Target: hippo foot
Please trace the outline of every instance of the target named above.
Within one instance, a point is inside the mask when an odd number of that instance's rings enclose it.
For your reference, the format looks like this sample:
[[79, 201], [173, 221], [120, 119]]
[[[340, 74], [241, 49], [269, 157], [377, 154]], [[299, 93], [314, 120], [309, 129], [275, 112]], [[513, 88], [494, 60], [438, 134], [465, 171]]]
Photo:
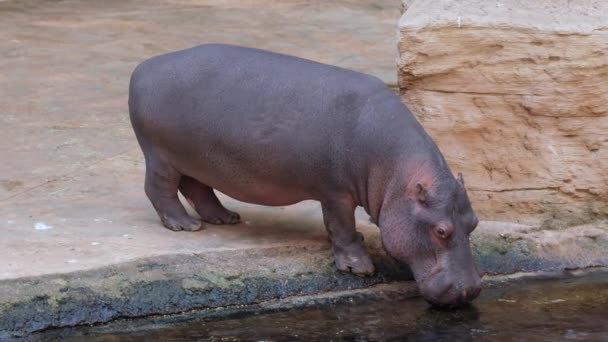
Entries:
[[184, 216], [177, 218], [167, 216], [163, 215], [161, 218], [163, 225], [167, 228], [173, 231], [196, 231], [202, 229], [202, 222], [196, 219], [189, 216]]
[[202, 220], [208, 223], [217, 225], [228, 224], [235, 224], [240, 222], [240, 216], [238, 213], [222, 208], [223, 210], [215, 212], [210, 215], [206, 215], [202, 216]]
[[374, 265], [367, 251], [359, 243], [337, 251], [334, 248], [334, 255], [337, 268], [341, 271], [353, 273], [353, 274], [364, 277], [373, 275], [375, 271]]

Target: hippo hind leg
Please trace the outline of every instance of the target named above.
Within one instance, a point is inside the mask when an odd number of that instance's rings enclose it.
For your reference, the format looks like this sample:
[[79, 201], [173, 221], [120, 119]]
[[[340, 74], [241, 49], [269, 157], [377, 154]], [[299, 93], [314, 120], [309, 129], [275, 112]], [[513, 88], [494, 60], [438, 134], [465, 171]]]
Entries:
[[362, 243], [363, 241], [362, 235], [356, 231], [354, 212], [356, 206], [352, 200], [333, 200], [321, 202], [324, 222], [329, 235], [337, 268], [342, 271], [351, 272], [357, 275], [362, 276], [372, 275], [375, 270], [373, 263], [368, 253]]
[[179, 185], [179, 190], [187, 199], [201, 217], [203, 221], [213, 224], [234, 224], [240, 222], [240, 217], [238, 213], [226, 209], [221, 203], [214, 192], [214, 189], [188, 176], [183, 175]]
[[181, 203], [178, 198], [177, 192], [179, 183], [182, 176], [179, 172], [168, 163], [164, 161], [155, 154], [149, 151], [146, 153], [146, 163], [145, 192], [152, 203], [160, 218], [164, 226], [169, 229], [175, 231], [195, 231], [201, 229], [201, 224], [200, 220], [190, 217]]

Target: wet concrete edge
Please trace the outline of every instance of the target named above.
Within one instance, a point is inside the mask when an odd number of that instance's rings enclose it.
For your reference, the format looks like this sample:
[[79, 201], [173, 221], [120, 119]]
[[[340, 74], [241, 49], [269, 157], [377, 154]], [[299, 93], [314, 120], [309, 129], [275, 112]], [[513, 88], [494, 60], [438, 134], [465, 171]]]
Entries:
[[140, 317], [157, 314], [173, 314], [195, 309], [214, 308], [238, 305], [249, 305], [273, 299], [313, 294], [331, 291], [363, 288], [376, 284], [411, 279], [410, 272], [378, 250], [371, 250], [378, 272], [374, 277], [364, 278], [336, 271], [329, 248], [322, 246], [291, 246], [272, 248], [214, 252], [201, 255], [175, 255], [144, 259], [99, 269], [62, 274], [0, 281], [0, 338], [20, 336], [50, 328], [106, 322], [120, 318]]
[[[130, 319], [124, 319], [116, 320], [110, 324], [91, 325], [86, 327], [78, 326], [71, 328], [64, 328], [36, 333], [30, 336], [36, 341], [49, 339], [54, 340], [63, 336], [70, 336], [73, 330], [77, 329], [79, 333], [85, 336], [91, 333], [112, 333], [135, 332], [156, 329], [160, 326], [170, 326], [194, 320], [234, 319], [251, 315], [268, 314], [293, 310], [321, 309], [331, 306], [345, 304], [353, 304], [358, 305], [372, 301], [401, 301], [410, 299], [420, 296], [414, 281], [397, 281], [386, 284], [377, 284], [366, 288], [334, 291], [316, 294], [274, 299], [257, 304], [247, 305], [241, 305], [189, 311], [172, 315], [153, 315], [134, 321]], [[577, 270], [563, 270], [542, 272], [518, 273], [506, 275], [491, 275], [484, 278], [483, 285], [486, 289], [494, 287], [513, 285], [522, 282], [541, 280], [555, 281], [559, 280], [593, 276], [597, 274], [608, 277], [608, 267], [594, 267]]]
[[[0, 339], [26, 335], [46, 329], [107, 322], [119, 319], [181, 313], [196, 310], [231, 307], [232, 312], [246, 312], [249, 306], [277, 299], [293, 297], [292, 302], [298, 301], [298, 297], [336, 291], [351, 290], [411, 279], [410, 271], [385, 255], [377, 241], [366, 242], [377, 268], [375, 277], [364, 278], [336, 271], [329, 246], [286, 246], [274, 248], [220, 251], [201, 255], [176, 255], [147, 258], [114, 266], [63, 274], [0, 281]], [[505, 247], [501, 237], [490, 238], [486, 236], [474, 245], [474, 254], [485, 272], [500, 274], [522, 272], [540, 272], [608, 265], [608, 257], [602, 244], [589, 248], [587, 254], [576, 260], [545, 258], [532, 242], [518, 240]], [[291, 305], [289, 301], [282, 301], [275, 305]]]
[[192, 320], [234, 319], [251, 315], [266, 314], [291, 310], [299, 310], [319, 308], [347, 303], [362, 303], [370, 301], [396, 301], [409, 299], [419, 295], [416, 285], [411, 281], [399, 281], [386, 284], [378, 284], [365, 288], [333, 291], [316, 294], [274, 299], [250, 305], [241, 305], [194, 310], [172, 315], [153, 315], [134, 321], [130, 319], [118, 319], [109, 324], [101, 324], [84, 327], [80, 326], [45, 331], [31, 335], [33, 340], [60, 337], [74, 329], [86, 329], [85, 334], [92, 332], [104, 332], [108, 331], [117, 332], [130, 332], [146, 330], [154, 327], [178, 324]]

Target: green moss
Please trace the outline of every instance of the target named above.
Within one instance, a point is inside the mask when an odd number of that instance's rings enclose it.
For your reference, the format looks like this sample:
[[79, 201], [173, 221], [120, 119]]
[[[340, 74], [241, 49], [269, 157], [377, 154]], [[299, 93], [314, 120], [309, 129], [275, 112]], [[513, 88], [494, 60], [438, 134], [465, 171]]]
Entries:
[[54, 292], [50, 294], [49, 294], [47, 299], [46, 301], [50, 308], [55, 309], [59, 308], [59, 307], [65, 299], [68, 296], [64, 293], [60, 292]]
[[210, 290], [213, 286], [209, 283], [207, 281], [203, 281], [196, 279], [191, 278], [187, 278], [182, 280], [182, 287], [187, 294], [195, 294], [200, 292], [204, 292]]
[[205, 273], [200, 273], [196, 275], [195, 279], [200, 282], [211, 283], [214, 287], [222, 289], [226, 289], [232, 286], [244, 286], [243, 282], [241, 281], [240, 277], [235, 277], [232, 274], [228, 280], [225, 276], [219, 275], [213, 272], [203, 272]]
[[116, 275], [118, 276], [114, 276], [101, 279], [100, 282], [93, 286], [88, 287], [95, 293], [100, 296], [108, 297], [113, 298], [123, 298], [127, 290], [133, 286], [132, 282], [128, 280], [121, 276]]
[[507, 240], [503, 238], [495, 238], [493, 239], [485, 239], [480, 243], [476, 243], [476, 251], [478, 255], [485, 255], [483, 256], [492, 255], [502, 255], [507, 254], [512, 244]]

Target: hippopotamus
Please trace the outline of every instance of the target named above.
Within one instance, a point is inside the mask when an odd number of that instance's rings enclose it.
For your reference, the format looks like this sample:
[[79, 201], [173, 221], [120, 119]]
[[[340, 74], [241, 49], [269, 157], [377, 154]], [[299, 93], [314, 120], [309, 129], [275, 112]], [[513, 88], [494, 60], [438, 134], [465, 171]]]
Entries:
[[177, 196], [180, 191], [205, 223], [230, 224], [240, 222], [239, 214], [225, 208], [215, 194], [214, 189], [239, 201], [268, 206], [285, 206], [308, 200], [320, 201], [324, 224], [328, 233], [337, 269], [363, 276], [374, 273], [374, 265], [356, 229], [354, 211], [361, 206], [379, 228], [383, 247], [389, 255], [410, 266], [423, 298], [436, 305], [458, 305], [472, 300], [480, 293], [481, 275], [472, 257], [469, 236], [479, 222], [469, 200], [462, 176], [454, 176], [437, 146], [396, 94], [376, 77], [346, 69], [292, 56], [251, 48], [219, 44], [206, 44], [153, 57], [138, 65], [131, 76], [129, 88], [129, 108], [131, 123], [145, 159], [145, 192], [165, 227], [174, 231], [195, 231], [201, 228], [201, 221], [189, 215]]

